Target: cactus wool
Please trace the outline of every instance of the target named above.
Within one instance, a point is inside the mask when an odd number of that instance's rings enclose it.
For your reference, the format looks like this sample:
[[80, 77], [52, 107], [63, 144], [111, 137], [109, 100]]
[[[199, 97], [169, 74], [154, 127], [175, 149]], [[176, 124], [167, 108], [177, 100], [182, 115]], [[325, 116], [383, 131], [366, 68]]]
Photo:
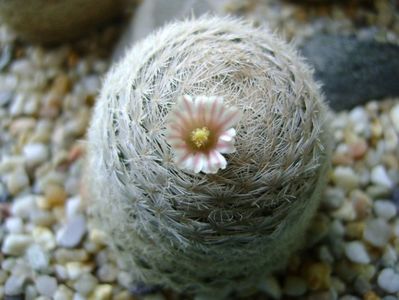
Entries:
[[245, 22], [230, 18], [204, 17], [199, 19], [172, 23], [140, 42], [128, 51], [123, 59], [113, 67], [106, 77], [94, 113], [89, 131], [87, 177], [88, 190], [93, 202], [93, 210], [102, 227], [109, 235], [111, 244], [136, 280], [168, 287], [185, 292], [212, 293], [251, 289], [259, 278], [270, 271], [283, 267], [289, 255], [301, 245], [306, 227], [317, 207], [329, 160], [328, 131], [326, 127], [326, 107], [309, 69], [290, 46], [273, 35], [264, 28], [255, 28]]

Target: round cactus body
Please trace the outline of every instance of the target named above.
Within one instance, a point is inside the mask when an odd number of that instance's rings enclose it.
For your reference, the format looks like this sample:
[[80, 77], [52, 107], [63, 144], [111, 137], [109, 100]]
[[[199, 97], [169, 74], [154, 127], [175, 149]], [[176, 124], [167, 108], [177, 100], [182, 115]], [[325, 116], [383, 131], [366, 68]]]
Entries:
[[34, 41], [48, 43], [53, 43], [78, 37], [104, 22], [116, 16], [121, 13], [123, 7], [122, 0], [0, 0], [0, 16], [1, 20], [13, 29], [17, 34], [23, 38]]
[[[326, 124], [326, 106], [308, 68], [291, 47], [273, 35], [266, 28], [257, 28], [236, 19], [208, 17], [169, 24], [133, 47], [126, 55], [107, 75], [95, 109], [89, 132], [87, 178], [95, 215], [109, 236], [113, 247], [137, 280], [173, 288], [179, 291], [209, 293], [251, 289], [261, 276], [284, 266], [290, 254], [301, 246], [306, 228], [317, 207], [329, 162], [329, 133]], [[178, 107], [181, 98], [187, 99], [202, 97], [208, 99], [221, 98], [231, 114], [239, 110], [240, 117], [235, 124], [234, 149], [223, 154], [226, 164], [220, 164], [218, 169], [201, 169], [187, 170], [176, 163], [173, 145], [168, 129], [174, 117], [188, 113]], [[191, 132], [192, 147], [201, 147], [212, 132], [201, 126]]]

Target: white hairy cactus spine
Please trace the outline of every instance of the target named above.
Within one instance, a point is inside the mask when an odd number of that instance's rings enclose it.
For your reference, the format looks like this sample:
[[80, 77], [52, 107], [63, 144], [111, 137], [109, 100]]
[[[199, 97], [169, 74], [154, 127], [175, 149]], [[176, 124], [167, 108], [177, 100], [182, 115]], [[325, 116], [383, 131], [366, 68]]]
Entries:
[[[206, 293], [250, 289], [261, 276], [283, 266], [291, 253], [301, 245], [306, 227], [317, 208], [329, 161], [329, 133], [326, 123], [326, 106], [309, 69], [291, 47], [264, 28], [255, 28], [244, 22], [230, 18], [204, 17], [199, 19], [172, 23], [134, 46], [126, 55], [107, 75], [95, 109], [89, 132], [88, 162], [86, 175], [95, 213], [99, 222], [110, 237], [111, 243], [137, 280], [163, 285], [180, 291]], [[235, 152], [226, 155], [227, 167], [215, 174], [195, 173], [180, 168], [173, 160], [173, 154], [166, 131], [168, 115], [179, 97], [185, 95], [221, 96], [226, 104], [236, 107], [242, 114], [236, 127]]]

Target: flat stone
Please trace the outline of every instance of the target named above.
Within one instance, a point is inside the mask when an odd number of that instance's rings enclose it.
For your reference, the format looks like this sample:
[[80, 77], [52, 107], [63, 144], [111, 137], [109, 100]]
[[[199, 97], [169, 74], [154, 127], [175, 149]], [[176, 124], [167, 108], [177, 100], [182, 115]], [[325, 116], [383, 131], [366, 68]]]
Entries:
[[42, 275], [37, 278], [35, 282], [36, 283], [36, 287], [38, 291], [42, 296], [46, 296], [47, 297], [52, 298], [55, 293], [57, 289], [57, 280], [53, 277], [48, 276], [46, 275]]
[[73, 248], [79, 245], [82, 239], [86, 232], [86, 221], [83, 215], [78, 215], [68, 221], [57, 233], [56, 239], [58, 244], [62, 247], [69, 248]]
[[77, 278], [73, 286], [74, 288], [80, 295], [85, 296], [89, 295], [94, 289], [98, 284], [98, 281], [96, 277], [89, 273], [83, 273], [82, 275]]
[[30, 215], [32, 211], [36, 209], [36, 201], [35, 196], [31, 195], [28, 195], [16, 198], [15, 199], [11, 206], [11, 213], [16, 216], [22, 218], [27, 219]]
[[24, 226], [21, 218], [13, 217], [9, 218], [7, 218], [5, 222], [5, 227], [9, 233], [22, 233], [24, 228]]
[[303, 42], [300, 51], [307, 58], [308, 62], [314, 66], [316, 79], [320, 80], [323, 84], [323, 90], [330, 106], [335, 110], [339, 110], [348, 109], [366, 102], [372, 99], [380, 99], [390, 97], [399, 96], [399, 86], [396, 79], [399, 78], [399, 46], [394, 44], [378, 42], [374, 40], [358, 39], [354, 37], [334, 35], [318, 34]]
[[340, 187], [350, 190], [355, 188], [358, 186], [359, 182], [359, 178], [351, 167], [345, 167], [339, 166], [334, 169], [332, 178], [335, 184]]
[[7, 179], [7, 188], [10, 193], [10, 194], [15, 195], [29, 186], [29, 178], [24, 168], [20, 167], [13, 171], [9, 177]]

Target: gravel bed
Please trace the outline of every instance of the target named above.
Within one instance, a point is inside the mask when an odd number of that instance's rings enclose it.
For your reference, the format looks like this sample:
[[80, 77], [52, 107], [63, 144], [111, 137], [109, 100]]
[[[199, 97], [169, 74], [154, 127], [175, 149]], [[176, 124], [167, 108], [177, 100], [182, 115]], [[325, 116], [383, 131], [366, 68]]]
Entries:
[[[110, 65], [109, 57], [120, 28], [116, 25], [77, 43], [51, 48], [44, 48], [21, 43], [3, 27], [0, 27], [0, 243], [0, 298], [17, 299], [191, 299], [186, 296], [163, 290], [144, 296], [133, 296], [133, 294], [152, 289], [132, 283], [128, 273], [107, 246], [107, 236], [92, 224], [90, 216], [90, 204], [81, 181], [84, 164], [85, 134], [95, 99], [101, 84], [102, 77]], [[265, 276], [254, 299], [292, 299], [393, 300], [399, 298], [399, 98], [373, 102], [339, 113], [331, 113], [331, 122], [334, 134], [334, 155], [328, 183], [320, 208], [309, 230], [306, 249], [292, 257], [287, 269], [279, 273]], [[285, 32], [288, 38], [305, 36], [306, 30], [315, 30], [319, 17], [313, 19], [316, 9], [307, 12], [292, 3], [277, 4], [274, 0], [258, 6], [258, 11], [251, 8], [251, 1], [234, 1], [230, 10], [248, 10], [245, 14], [251, 18], [270, 18], [275, 27]], [[379, 8], [370, 16], [370, 24], [375, 24], [387, 39], [397, 40], [399, 30], [397, 14]], [[344, 14], [346, 10], [334, 5], [328, 9], [334, 16], [319, 27], [360, 33]], [[387, 24], [379, 24], [382, 13], [388, 14], [392, 20]], [[380, 6], [390, 1], [375, 1]], [[281, 12], [277, 18], [273, 9]], [[360, 8], [355, 15], [364, 13]], [[294, 17], [292, 22], [283, 22]], [[294, 28], [301, 22], [299, 29]], [[292, 32], [287, 31], [292, 25]]]

